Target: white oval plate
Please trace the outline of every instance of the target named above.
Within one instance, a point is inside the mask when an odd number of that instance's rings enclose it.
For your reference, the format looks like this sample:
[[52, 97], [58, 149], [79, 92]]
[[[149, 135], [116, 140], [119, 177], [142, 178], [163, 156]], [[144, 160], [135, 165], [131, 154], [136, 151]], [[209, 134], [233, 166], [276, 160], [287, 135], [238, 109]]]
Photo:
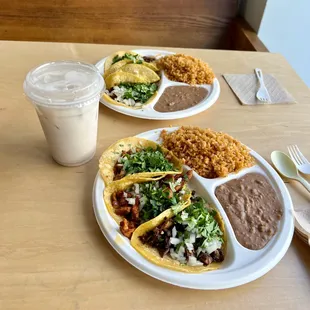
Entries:
[[[227, 246], [227, 253], [221, 269], [199, 274], [188, 274], [167, 269], [153, 264], [142, 256], [130, 245], [130, 241], [120, 233], [119, 227], [109, 214], [103, 200], [104, 183], [98, 172], [93, 189], [93, 205], [97, 221], [105, 237], [116, 251], [131, 264], [143, 272], [162, 281], [175, 285], [195, 289], [202, 289], [206, 290], [223, 289], [238, 286], [254, 280], [262, 276], [272, 269], [282, 258], [286, 252], [291, 242], [294, 230], [293, 211], [292, 202], [290, 196], [286, 187], [281, 179], [272, 167], [258, 154], [251, 149], [251, 155], [256, 159], [257, 163], [255, 166], [243, 170], [236, 174], [231, 174], [225, 178], [207, 179], [201, 177], [194, 172], [192, 180], [190, 180], [190, 187], [194, 188], [198, 194], [202, 196], [210, 202], [214, 204], [223, 217], [228, 237]], [[255, 251], [244, 248], [237, 240], [226, 213], [217, 199], [214, 192], [216, 187], [232, 179], [236, 179], [249, 172], [257, 172], [262, 174], [267, 178], [274, 188], [283, 206], [283, 216], [279, 223], [277, 233], [263, 249]], [[137, 135], [140, 137], [158, 142], [161, 130], [165, 129], [168, 131], [176, 130], [176, 128], [162, 128], [153, 130]]]
[[[195, 106], [185, 110], [180, 111], [163, 113], [155, 111], [154, 107], [160, 97], [164, 91], [168, 86], [172, 86], [189, 85], [185, 83], [176, 82], [168, 80], [165, 75], [161, 72], [161, 79], [160, 84], [156, 98], [152, 102], [141, 109], [137, 110], [120, 106], [114, 105], [106, 101], [102, 97], [99, 101], [109, 108], [123, 114], [134, 117], [139, 118], [157, 120], [165, 120], [178, 119], [187, 117], [195, 115], [202, 112], [210, 107], [215, 103], [218, 98], [220, 94], [220, 86], [219, 82], [216, 77], [212, 85], [203, 84], [198, 86], [208, 89], [208, 95], [205, 99]], [[170, 55], [175, 53], [162, 50], [137, 49], [133, 51], [143, 56], [147, 56]], [[104, 58], [95, 64], [99, 70], [101, 74], [104, 74], [104, 65], [106, 58]]]

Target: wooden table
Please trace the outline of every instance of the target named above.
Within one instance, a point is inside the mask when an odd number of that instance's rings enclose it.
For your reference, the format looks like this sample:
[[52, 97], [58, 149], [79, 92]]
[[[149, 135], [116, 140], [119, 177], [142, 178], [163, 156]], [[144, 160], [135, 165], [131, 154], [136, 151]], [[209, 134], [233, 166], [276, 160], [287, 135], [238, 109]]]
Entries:
[[[218, 76], [221, 86], [221, 94], [217, 103], [208, 110], [196, 116], [177, 121], [153, 121], [136, 119], [124, 116], [101, 106], [99, 118], [98, 149], [94, 159], [83, 167], [67, 168], [58, 165], [51, 158], [35, 110], [24, 98], [22, 87], [23, 80], [29, 69], [43, 62], [64, 59], [79, 59], [94, 63], [111, 52], [131, 48], [120, 46], [45, 43], [0, 42], [0, 241], [0, 309], [27, 309], [31, 310], [62, 309], [178, 309], [309, 309], [310, 299], [310, 249], [295, 237], [286, 255], [276, 267], [263, 277], [249, 284], [237, 288], [219, 291], [196, 291], [175, 287], [146, 276], [123, 260], [109, 245], [103, 236], [96, 222], [92, 207], [91, 193], [99, 156], [106, 147], [117, 139], [155, 128], [173, 125], [197, 125], [227, 132], [254, 149], [268, 160], [272, 151], [277, 149], [285, 151], [288, 144], [297, 143], [308, 157], [310, 157], [310, 94], [309, 90], [281, 55], [264, 53], [209, 50], [174, 49], [201, 58], [210, 63]], [[248, 73], [258, 66], [264, 71], [274, 74], [277, 78], [298, 101], [297, 105], [247, 107], [241, 106], [221, 76], [222, 73]], [[297, 184], [291, 184], [290, 189], [296, 207], [301, 208], [310, 204], [310, 196]]]

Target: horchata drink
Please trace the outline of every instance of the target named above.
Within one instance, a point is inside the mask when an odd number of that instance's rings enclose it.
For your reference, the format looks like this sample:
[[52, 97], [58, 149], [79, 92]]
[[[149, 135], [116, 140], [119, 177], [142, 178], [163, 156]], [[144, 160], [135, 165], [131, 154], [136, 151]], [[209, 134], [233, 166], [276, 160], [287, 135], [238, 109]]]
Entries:
[[99, 100], [104, 87], [104, 81], [101, 75], [95, 66], [90, 64], [72, 61], [59, 61], [43, 64], [33, 69], [28, 73], [24, 82], [24, 92], [34, 105], [38, 115], [53, 158], [58, 163], [65, 166], [77, 166], [88, 162], [95, 154], [97, 138], [98, 116], [98, 112]]

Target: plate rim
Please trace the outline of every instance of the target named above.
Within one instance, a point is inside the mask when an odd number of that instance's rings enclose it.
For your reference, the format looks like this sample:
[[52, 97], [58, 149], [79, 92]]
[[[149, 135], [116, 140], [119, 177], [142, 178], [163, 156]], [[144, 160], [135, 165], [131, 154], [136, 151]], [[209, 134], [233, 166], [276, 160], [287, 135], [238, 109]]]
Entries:
[[[205, 111], [215, 104], [219, 98], [221, 91], [219, 80], [215, 77], [212, 85], [212, 89], [209, 94], [207, 98], [200, 102], [204, 102], [202, 106], [198, 106], [198, 108], [193, 107], [194, 109], [189, 112], [191, 108], [184, 110], [166, 113], [158, 112], [154, 110], [155, 113], [159, 113], [164, 115], [155, 115], [153, 116], [149, 115], [139, 114], [141, 110], [137, 110], [126, 108], [122, 106], [117, 106], [105, 101], [101, 96], [100, 103], [112, 110], [122, 114], [128, 116], [141, 119], [154, 120], [168, 120], [181, 119], [193, 116], [201, 113]], [[163, 53], [172, 55], [177, 53], [168, 50], [146, 49], [133, 49], [132, 51], [139, 53], [143, 53], [149, 51], [153, 53]], [[95, 63], [95, 65], [99, 70], [99, 67], [104, 66], [105, 61], [108, 56], [106, 56]], [[202, 85], [207, 85], [206, 83]]]
[[[99, 171], [98, 172], [95, 179], [93, 189], [93, 206], [96, 219], [99, 226], [103, 234], [114, 250], [128, 262], [139, 270], [150, 276], [159, 280], [176, 286], [194, 289], [207, 290], [227, 289], [245, 284], [253, 281], [261, 277], [271, 270], [283, 257], [289, 248], [294, 232], [294, 220], [292, 215], [293, 205], [290, 195], [283, 181], [269, 163], [255, 151], [251, 150], [258, 159], [271, 174], [273, 183], [274, 181], [279, 188], [283, 201], [288, 203], [284, 203], [283, 208], [287, 209], [287, 216], [289, 216], [287, 225], [289, 230], [282, 230], [281, 234], [286, 233], [286, 238], [275, 256], [267, 263], [257, 270], [252, 271], [250, 274], [244, 275], [240, 278], [234, 279], [227, 282], [212, 286], [208, 285], [208, 286], [197, 285], [194, 283], [187, 280], [183, 284], [181, 280], [177, 282], [167, 279], [167, 277], [159, 276], [146, 270], [145, 264], [147, 265], [151, 264], [153, 268], [171, 271], [163, 267], [156, 266], [143, 257], [138, 253], [128, 244], [141, 258], [143, 263], [134, 260], [125, 252], [123, 248], [112, 236], [104, 226], [105, 226], [99, 213], [97, 192], [98, 188], [98, 184], [99, 180], [103, 184]], [[164, 129], [172, 130], [177, 127], [170, 128], [169, 126], [165, 128], [159, 128], [151, 130], [139, 134], [136, 136], [147, 135]], [[255, 260], [248, 264], [251, 266], [257, 261]], [[103, 201], [103, 193], [101, 193], [101, 201]], [[176, 272], [180, 275], [184, 273]], [[229, 271], [234, 273], [234, 270]], [[108, 214], [111, 219], [112, 217]], [[194, 274], [194, 276], [199, 274]]]

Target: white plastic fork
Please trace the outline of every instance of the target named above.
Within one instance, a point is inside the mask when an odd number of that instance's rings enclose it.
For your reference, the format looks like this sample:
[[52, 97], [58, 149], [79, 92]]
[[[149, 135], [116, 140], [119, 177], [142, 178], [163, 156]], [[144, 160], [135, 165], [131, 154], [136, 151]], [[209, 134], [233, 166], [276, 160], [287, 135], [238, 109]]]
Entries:
[[261, 69], [257, 68], [256, 67], [255, 72], [260, 84], [260, 86], [256, 94], [256, 98], [262, 102], [270, 103], [271, 101], [271, 99], [267, 89], [264, 82], [263, 78], [263, 74]]
[[294, 162], [299, 171], [305, 174], [310, 174], [310, 163], [301, 152], [298, 147], [297, 145], [290, 145], [287, 147], [291, 158]]

